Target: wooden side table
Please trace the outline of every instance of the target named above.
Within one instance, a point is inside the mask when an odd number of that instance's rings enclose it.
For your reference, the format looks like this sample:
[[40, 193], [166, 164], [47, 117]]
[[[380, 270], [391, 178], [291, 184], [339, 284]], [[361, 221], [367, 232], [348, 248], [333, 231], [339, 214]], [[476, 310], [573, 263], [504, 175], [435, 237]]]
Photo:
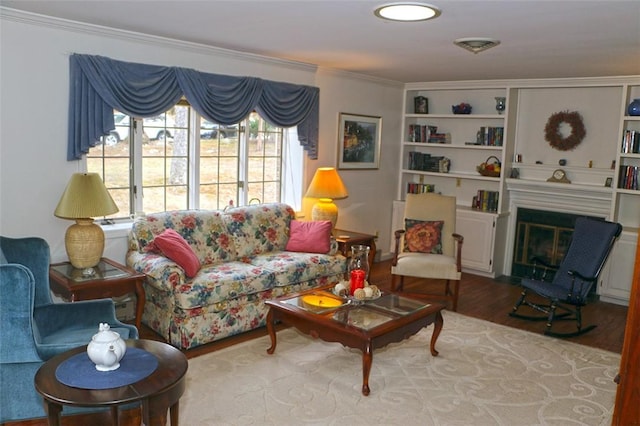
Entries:
[[374, 235], [364, 234], [346, 230], [334, 229], [334, 236], [338, 244], [339, 250], [345, 257], [349, 258], [351, 254], [351, 247], [355, 245], [365, 245], [370, 247], [369, 256], [369, 268], [371, 270], [376, 253], [376, 247], [375, 242], [376, 236]]
[[74, 301], [122, 296], [131, 293], [135, 293], [137, 298], [136, 313], [136, 326], [140, 331], [145, 299], [145, 293], [142, 285], [146, 275], [106, 258], [102, 258], [100, 262], [95, 268], [95, 274], [91, 276], [84, 276], [82, 270], [74, 268], [69, 262], [58, 263], [50, 265], [49, 274], [51, 291], [67, 300]]
[[186, 374], [188, 367], [186, 356], [179, 350], [165, 343], [147, 340], [126, 340], [127, 347], [142, 349], [154, 355], [158, 361], [158, 367], [149, 376], [129, 385], [114, 388], [94, 390], [72, 387], [59, 382], [56, 376], [56, 370], [60, 364], [73, 356], [87, 350], [85, 346], [79, 347], [53, 357], [42, 365], [35, 375], [34, 384], [37, 391], [44, 397], [49, 426], [59, 426], [63, 405], [87, 407], [110, 407], [114, 424], [118, 425], [118, 406], [142, 401], [142, 418], [145, 425], [152, 426], [165, 426], [167, 418], [167, 409], [170, 413], [170, 425], [177, 426], [179, 418], [179, 400], [186, 387]]

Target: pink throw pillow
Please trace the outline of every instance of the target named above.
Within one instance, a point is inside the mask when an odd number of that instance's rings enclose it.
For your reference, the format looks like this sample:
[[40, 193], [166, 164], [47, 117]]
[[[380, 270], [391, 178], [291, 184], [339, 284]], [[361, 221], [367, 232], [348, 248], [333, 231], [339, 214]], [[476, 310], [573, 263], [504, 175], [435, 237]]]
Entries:
[[167, 229], [155, 237], [148, 245], [146, 249], [149, 251], [159, 251], [165, 256], [178, 264], [185, 272], [188, 277], [192, 277], [196, 275], [200, 268], [200, 264], [199, 260], [185, 239], [173, 229]]
[[290, 235], [285, 250], [295, 252], [320, 253], [327, 253], [330, 251], [331, 239], [330, 241], [332, 225], [330, 221], [311, 221], [307, 222], [292, 220], [290, 226]]

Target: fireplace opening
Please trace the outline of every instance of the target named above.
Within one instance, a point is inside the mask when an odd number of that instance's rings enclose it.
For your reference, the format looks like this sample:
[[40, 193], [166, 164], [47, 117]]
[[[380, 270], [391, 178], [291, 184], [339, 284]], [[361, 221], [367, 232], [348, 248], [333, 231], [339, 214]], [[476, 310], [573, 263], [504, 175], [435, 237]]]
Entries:
[[521, 208], [517, 208], [517, 214], [515, 244], [511, 275], [520, 278], [530, 277], [533, 269], [532, 258], [536, 257], [540, 258], [545, 262], [552, 265], [558, 265], [565, 255], [570, 243], [576, 219], [581, 215]]

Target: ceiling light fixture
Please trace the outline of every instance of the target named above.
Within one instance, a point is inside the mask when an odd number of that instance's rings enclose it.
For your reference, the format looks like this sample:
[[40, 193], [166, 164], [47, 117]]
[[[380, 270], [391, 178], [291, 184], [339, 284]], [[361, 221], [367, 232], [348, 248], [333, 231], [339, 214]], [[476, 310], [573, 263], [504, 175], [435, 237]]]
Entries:
[[380, 6], [375, 9], [374, 13], [377, 17], [388, 20], [405, 22], [422, 21], [432, 19], [438, 17], [441, 13], [440, 9], [432, 5], [418, 2], [399, 2], [397, 3], [391, 3]]
[[469, 37], [471, 38], [460, 38], [455, 40], [454, 44], [472, 52], [475, 54], [496, 46], [500, 44], [500, 41], [495, 39], [487, 38]]

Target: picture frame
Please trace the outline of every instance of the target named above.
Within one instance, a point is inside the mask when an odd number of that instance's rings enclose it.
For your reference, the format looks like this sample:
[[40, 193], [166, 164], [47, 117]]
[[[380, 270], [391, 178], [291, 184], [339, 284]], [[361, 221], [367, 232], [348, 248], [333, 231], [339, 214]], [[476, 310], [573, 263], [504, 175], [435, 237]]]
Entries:
[[379, 167], [382, 124], [382, 118], [378, 116], [371, 116], [346, 113], [340, 113], [339, 118], [338, 141], [338, 169], [378, 169]]
[[428, 114], [428, 98], [427, 98], [423, 96], [418, 96], [414, 97], [414, 113], [417, 114]]
[[612, 186], [613, 178], [611, 177], [607, 177], [605, 181], [605, 187], [610, 187]]

